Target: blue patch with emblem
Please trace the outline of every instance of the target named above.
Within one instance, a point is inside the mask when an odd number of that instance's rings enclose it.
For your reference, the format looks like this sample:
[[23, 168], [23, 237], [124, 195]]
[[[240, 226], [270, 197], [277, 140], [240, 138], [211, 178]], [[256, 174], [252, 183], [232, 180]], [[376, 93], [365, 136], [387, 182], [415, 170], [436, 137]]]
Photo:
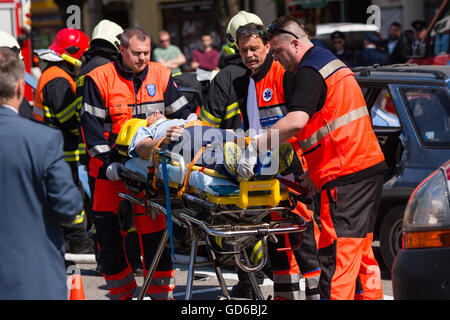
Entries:
[[270, 88], [266, 88], [263, 92], [263, 100], [266, 102], [270, 101], [272, 98], [272, 90]]
[[156, 91], [156, 85], [154, 84], [148, 84], [146, 87], [149, 95], [153, 97], [154, 95], [155, 97]]

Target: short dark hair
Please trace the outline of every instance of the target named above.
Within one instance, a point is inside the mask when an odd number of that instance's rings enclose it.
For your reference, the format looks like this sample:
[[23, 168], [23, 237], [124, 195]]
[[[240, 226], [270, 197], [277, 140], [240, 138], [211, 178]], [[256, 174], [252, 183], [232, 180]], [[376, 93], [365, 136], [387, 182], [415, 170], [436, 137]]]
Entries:
[[129, 47], [129, 43], [131, 38], [134, 36], [140, 41], [145, 41], [147, 38], [151, 40], [151, 37], [149, 33], [143, 29], [138, 27], [132, 27], [124, 30], [120, 37], [120, 45], [126, 48]]
[[268, 39], [264, 31], [264, 27], [261, 25], [253, 23], [250, 23], [239, 27], [236, 31], [236, 43], [239, 44], [240, 39], [248, 39], [253, 36], [255, 36], [261, 39], [264, 44], [268, 44]]
[[335, 31], [331, 34], [330, 38], [331, 40], [338, 39], [344, 39], [345, 41], [346, 37], [346, 36], [343, 32], [339, 31]]
[[398, 22], [395, 21], [391, 23], [391, 26], [396, 26], [394, 27], [402, 28], [402, 25]]
[[23, 79], [24, 75], [24, 63], [20, 60], [15, 52], [9, 48], [1, 47], [0, 50], [0, 104], [2, 104], [6, 101], [14, 97], [16, 84], [19, 80]]
[[316, 26], [314, 24], [309, 22], [310, 23], [306, 23], [304, 27], [305, 32], [309, 35], [308, 36], [314, 37], [316, 34]]

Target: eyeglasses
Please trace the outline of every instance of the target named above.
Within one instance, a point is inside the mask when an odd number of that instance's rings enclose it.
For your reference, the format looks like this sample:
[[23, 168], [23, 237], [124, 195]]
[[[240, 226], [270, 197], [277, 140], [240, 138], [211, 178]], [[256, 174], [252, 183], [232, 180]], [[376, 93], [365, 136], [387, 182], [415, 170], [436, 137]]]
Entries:
[[166, 42], [170, 41], [170, 39], [159, 39], [159, 42]]
[[274, 23], [272, 23], [268, 26], [267, 31], [268, 33], [273, 34], [278, 33], [282, 33], [291, 35], [297, 39], [297, 40], [299, 39], [298, 36], [291, 32], [280, 28], [278, 28], [278, 25]]

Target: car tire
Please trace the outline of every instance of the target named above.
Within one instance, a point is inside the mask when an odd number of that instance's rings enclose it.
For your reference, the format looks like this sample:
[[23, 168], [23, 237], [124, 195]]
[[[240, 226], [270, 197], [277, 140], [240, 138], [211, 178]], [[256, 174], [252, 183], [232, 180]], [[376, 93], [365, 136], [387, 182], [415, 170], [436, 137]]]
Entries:
[[400, 205], [391, 209], [386, 215], [381, 225], [380, 234], [380, 249], [383, 260], [386, 267], [391, 270], [395, 257], [398, 252], [402, 247], [402, 235], [403, 215], [405, 207], [404, 205]]

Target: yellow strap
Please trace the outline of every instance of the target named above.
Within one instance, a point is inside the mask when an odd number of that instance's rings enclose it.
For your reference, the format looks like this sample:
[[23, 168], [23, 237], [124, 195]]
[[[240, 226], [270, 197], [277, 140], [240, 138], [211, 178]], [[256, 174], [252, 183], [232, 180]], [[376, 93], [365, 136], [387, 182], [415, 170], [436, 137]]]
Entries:
[[197, 153], [192, 160], [188, 168], [184, 181], [182, 188], [179, 191], [177, 195], [180, 200], [182, 198], [182, 194], [185, 192], [189, 179], [193, 167], [196, 162], [203, 153], [205, 149], [205, 147], [202, 147]]

